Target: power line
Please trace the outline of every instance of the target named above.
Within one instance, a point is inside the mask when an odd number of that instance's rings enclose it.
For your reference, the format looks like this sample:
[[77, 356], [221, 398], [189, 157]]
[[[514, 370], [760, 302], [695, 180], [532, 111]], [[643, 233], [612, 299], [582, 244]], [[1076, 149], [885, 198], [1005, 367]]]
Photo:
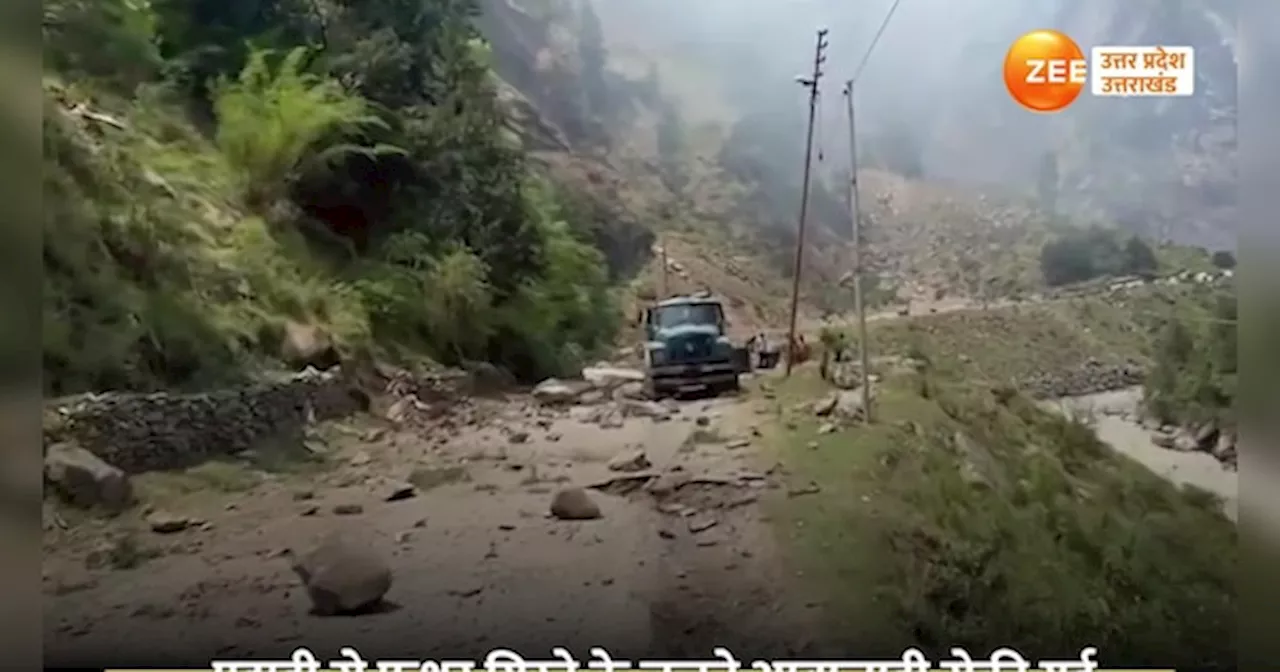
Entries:
[[857, 80], [880, 39], [901, 2], [901, 0], [894, 0], [884, 19], [878, 29], [872, 41], [850, 80], [851, 82]]

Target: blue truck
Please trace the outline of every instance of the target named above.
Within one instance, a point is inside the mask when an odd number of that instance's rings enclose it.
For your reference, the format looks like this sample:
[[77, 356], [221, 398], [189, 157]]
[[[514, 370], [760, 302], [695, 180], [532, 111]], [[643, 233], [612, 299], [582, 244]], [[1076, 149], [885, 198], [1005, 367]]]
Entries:
[[740, 375], [748, 369], [748, 357], [746, 348], [735, 346], [727, 335], [727, 327], [722, 302], [705, 293], [670, 298], [657, 303], [646, 310], [643, 319], [646, 338], [644, 353], [646, 392], [655, 399], [690, 391], [709, 391], [714, 394], [739, 391]]

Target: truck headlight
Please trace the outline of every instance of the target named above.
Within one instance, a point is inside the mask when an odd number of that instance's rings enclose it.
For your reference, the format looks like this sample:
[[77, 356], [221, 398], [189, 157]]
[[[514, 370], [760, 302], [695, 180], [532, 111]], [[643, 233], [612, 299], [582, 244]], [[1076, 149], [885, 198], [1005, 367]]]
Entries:
[[649, 347], [648, 351], [649, 355], [650, 365], [660, 365], [665, 363], [667, 359], [667, 353], [664, 347], [659, 346]]

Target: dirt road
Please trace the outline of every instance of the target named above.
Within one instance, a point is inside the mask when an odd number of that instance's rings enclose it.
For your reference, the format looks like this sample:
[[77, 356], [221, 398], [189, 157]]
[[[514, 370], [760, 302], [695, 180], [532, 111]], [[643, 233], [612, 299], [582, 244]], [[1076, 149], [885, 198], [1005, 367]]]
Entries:
[[[160, 535], [138, 513], [110, 523], [88, 522], [45, 532], [45, 663], [53, 666], [178, 665], [231, 657], [283, 658], [296, 646], [309, 645], [322, 660], [336, 658], [339, 646], [353, 645], [367, 658], [430, 658], [510, 646], [536, 658], [563, 644], [585, 659], [591, 646], [603, 646], [618, 658], [658, 654], [709, 657], [711, 643], [781, 655], [802, 639], [809, 613], [778, 556], [758, 500], [777, 483], [749, 443], [754, 415], [744, 397], [670, 404], [671, 418], [621, 417], [610, 402], [551, 411], [520, 395], [503, 400], [475, 400], [449, 417], [415, 427], [391, 427], [369, 418], [329, 433], [324, 470], [270, 475], [253, 487], [225, 487], [249, 468], [223, 466], [215, 486], [175, 488], [167, 476], [139, 480], [154, 493], [151, 515], [179, 519], [180, 531]], [[325, 618], [308, 614], [310, 604], [285, 554], [336, 528], [359, 534], [389, 559], [394, 573], [389, 608], [376, 615]], [[605, 514], [599, 520], [574, 522], [552, 519], [546, 511], [555, 489], [625, 477], [635, 486], [646, 480], [608, 468], [611, 458], [642, 447], [654, 476], [647, 491], [625, 492], [623, 485], [590, 492]], [[133, 569], [94, 568], [120, 539], [135, 539], [141, 564]], [[392, 502], [412, 475], [415, 494]]]

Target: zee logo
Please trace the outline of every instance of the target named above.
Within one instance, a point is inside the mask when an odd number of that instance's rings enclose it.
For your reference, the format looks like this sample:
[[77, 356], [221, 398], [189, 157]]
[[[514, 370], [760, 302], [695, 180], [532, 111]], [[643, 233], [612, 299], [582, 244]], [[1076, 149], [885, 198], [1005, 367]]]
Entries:
[[1053, 112], [1061, 110], [1073, 103], [1083, 90], [1088, 79], [1088, 64], [1080, 47], [1067, 35], [1055, 30], [1036, 30], [1019, 37], [1009, 49], [1004, 62], [1004, 79], [1011, 96], [1023, 106], [1036, 112]]

